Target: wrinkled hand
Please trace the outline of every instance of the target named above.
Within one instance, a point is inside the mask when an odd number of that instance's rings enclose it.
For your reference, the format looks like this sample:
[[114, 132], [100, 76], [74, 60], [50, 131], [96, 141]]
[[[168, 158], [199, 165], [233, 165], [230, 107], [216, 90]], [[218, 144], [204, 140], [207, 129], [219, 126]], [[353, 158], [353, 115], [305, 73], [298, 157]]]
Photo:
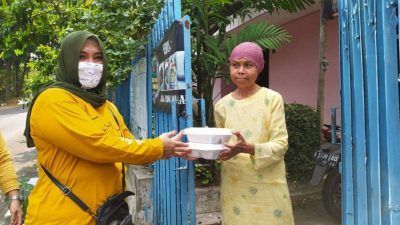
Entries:
[[23, 214], [21, 206], [21, 202], [17, 200], [14, 200], [10, 202], [9, 208], [11, 215], [10, 221], [10, 225], [21, 225], [22, 223], [22, 214]]
[[229, 149], [222, 151], [219, 155], [219, 159], [223, 161], [228, 160], [236, 155], [240, 153], [243, 153], [254, 154], [254, 145], [252, 144], [248, 144], [240, 132], [236, 131], [231, 133], [237, 137], [237, 140], [235, 144], [224, 143], [225, 147]]
[[182, 140], [183, 135], [183, 131], [179, 132], [176, 136], [176, 131], [169, 131], [171, 132], [164, 133], [159, 136], [159, 138], [161, 138], [163, 145], [163, 157], [164, 159], [168, 159], [172, 157], [182, 157], [186, 159], [191, 159], [188, 155], [189, 153], [190, 155], [191, 151], [188, 147], [189, 146], [187, 143], [183, 143]]

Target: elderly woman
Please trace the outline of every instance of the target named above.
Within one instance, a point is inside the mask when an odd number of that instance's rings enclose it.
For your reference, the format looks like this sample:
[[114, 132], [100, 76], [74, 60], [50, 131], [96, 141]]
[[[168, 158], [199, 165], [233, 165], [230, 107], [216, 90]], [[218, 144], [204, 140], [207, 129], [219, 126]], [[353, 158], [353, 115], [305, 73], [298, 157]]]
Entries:
[[230, 78], [237, 87], [234, 91], [223, 98], [215, 105], [215, 120], [218, 127], [230, 128], [235, 136], [225, 146], [229, 149], [219, 153], [222, 161], [221, 178], [221, 201], [222, 225], [294, 225], [291, 203], [286, 178], [284, 155], [288, 147], [288, 137], [286, 128], [283, 99], [280, 94], [270, 89], [261, 87], [256, 84], [257, 77], [264, 67], [264, 62], [262, 50], [256, 43], [245, 42], [240, 44], [233, 49], [230, 58]]
[[28, 113], [26, 131], [28, 145], [35, 145], [38, 151], [39, 179], [30, 196], [25, 225], [31, 225], [56, 224], [87, 225], [96, 223], [95, 217], [86, 211], [82, 210], [72, 199], [65, 195], [44, 172], [43, 168], [47, 169], [59, 182], [69, 188], [94, 213], [109, 197], [122, 192], [123, 187], [121, 162], [131, 164], [145, 164], [156, 160], [173, 156], [184, 156], [190, 152], [186, 144], [181, 142], [182, 133], [174, 137], [174, 132], [165, 133], [158, 138], [138, 141], [134, 138], [125, 125], [122, 117], [115, 106], [110, 102], [106, 100], [105, 90], [107, 77], [107, 62], [104, 49], [100, 40], [96, 35], [85, 31], [77, 31], [66, 36], [61, 45], [61, 49], [58, 58], [58, 68], [55, 83], [42, 89], [38, 95], [34, 98]]

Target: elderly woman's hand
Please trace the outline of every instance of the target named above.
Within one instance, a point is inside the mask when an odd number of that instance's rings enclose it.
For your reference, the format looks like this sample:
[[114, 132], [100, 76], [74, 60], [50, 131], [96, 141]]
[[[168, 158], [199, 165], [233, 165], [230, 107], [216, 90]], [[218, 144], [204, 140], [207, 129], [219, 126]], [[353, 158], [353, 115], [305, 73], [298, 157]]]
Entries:
[[171, 132], [164, 133], [159, 136], [159, 138], [161, 138], [163, 145], [163, 157], [164, 159], [168, 159], [172, 157], [183, 157], [183, 158], [191, 160], [193, 158], [188, 157], [188, 154], [192, 153], [191, 152], [191, 150], [187, 147], [190, 146], [186, 143], [182, 143], [183, 131], [179, 132], [176, 136], [176, 131], [169, 131]]
[[222, 151], [219, 155], [219, 159], [223, 161], [228, 160], [234, 156], [240, 153], [245, 153], [249, 154], [254, 155], [254, 145], [252, 144], [247, 143], [243, 136], [242, 136], [240, 132], [236, 131], [237, 132], [232, 132], [237, 138], [237, 140], [235, 144], [231, 144], [227, 143], [223, 144], [229, 149]]

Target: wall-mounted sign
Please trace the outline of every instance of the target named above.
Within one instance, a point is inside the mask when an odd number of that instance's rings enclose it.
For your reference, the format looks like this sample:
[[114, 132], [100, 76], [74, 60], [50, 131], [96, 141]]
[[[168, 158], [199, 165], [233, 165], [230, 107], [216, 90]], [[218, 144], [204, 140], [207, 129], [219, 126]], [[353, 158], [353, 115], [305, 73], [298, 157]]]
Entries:
[[185, 104], [185, 85], [184, 62], [183, 32], [182, 27], [179, 21], [175, 21], [166, 32], [164, 37], [160, 42], [156, 49], [152, 62], [153, 82], [153, 91], [154, 95], [153, 98], [156, 108], [159, 108], [167, 110], [171, 107], [169, 103], [176, 100], [178, 104]]

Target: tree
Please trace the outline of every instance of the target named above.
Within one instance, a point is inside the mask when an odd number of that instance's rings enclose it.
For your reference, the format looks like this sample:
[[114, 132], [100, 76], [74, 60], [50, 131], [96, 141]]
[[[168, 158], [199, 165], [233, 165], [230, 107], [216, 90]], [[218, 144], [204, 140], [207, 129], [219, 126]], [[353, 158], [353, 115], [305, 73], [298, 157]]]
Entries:
[[320, 120], [320, 129], [322, 130], [324, 122], [324, 102], [325, 73], [327, 69], [327, 67], [329, 63], [325, 57], [325, 52], [327, 44], [326, 21], [326, 19], [324, 13], [325, 0], [321, 0], [320, 16], [320, 20], [319, 47], [319, 57], [318, 79], [317, 102], [317, 112], [319, 116]]
[[27, 76], [30, 69], [34, 69], [35, 61], [41, 59], [42, 55], [36, 51], [38, 46], [57, 43], [58, 33], [66, 25], [65, 14], [61, 8], [61, 3], [53, 1], [14, 0], [16, 1], [3, 1], [1, 10], [4, 14], [2, 22], [0, 25], [0, 58], [4, 61], [5, 69], [5, 79], [6, 81], [4, 94], [5, 100], [11, 97], [11, 90], [13, 90], [13, 96], [20, 96], [24, 77]]
[[[109, 72], [110, 76], [109, 85], [114, 85], [127, 76], [130, 69], [130, 62], [137, 47], [145, 43], [145, 37], [155, 19], [155, 17], [162, 5], [162, 0], [149, 0], [145, 1], [131, 0], [88, 0], [84, 1], [68, 0], [57, 1], [47, 0], [16, 0], [12, 1], [3, 1], [0, 11], [1, 18], [0, 29], [0, 57], [1, 61], [0, 74], [0, 79], [5, 82], [0, 83], [0, 93], [5, 100], [11, 97], [11, 92], [14, 91], [14, 95], [21, 95], [22, 79], [27, 78], [27, 94], [34, 93], [42, 84], [54, 79], [54, 73], [58, 51], [61, 39], [69, 32], [82, 29], [98, 34], [105, 44], [110, 62]], [[27, 76], [30, 71], [31, 77]]]
[[91, 3], [88, 10], [82, 17], [80, 22], [75, 24], [70, 24], [69, 28], [74, 30], [81, 29], [86, 29], [95, 33], [103, 40], [109, 57], [109, 69], [111, 75], [109, 81], [109, 85], [115, 85], [125, 79], [129, 73], [130, 69], [130, 63], [134, 56], [133, 55], [140, 46], [145, 44], [147, 40], [146, 35], [150, 30], [162, 5], [163, 0], [149, 0], [145, 1], [133, 0], [98, 0]]
[[[83, 29], [97, 33], [104, 42], [110, 62], [109, 68], [110, 76], [109, 84], [114, 85], [125, 78], [129, 74], [130, 62], [136, 50], [146, 42], [146, 36], [155, 20], [158, 13], [163, 4], [163, 0], [149, 0], [145, 1], [133, 0], [62, 0], [58, 1], [46, 0], [11, 0], [2, 2], [0, 30], [0, 57], [1, 61], [0, 76], [5, 76], [5, 83], [0, 83], [0, 93], [6, 92], [9, 98], [13, 89], [14, 95], [18, 95], [22, 86], [20, 80], [30, 74], [29, 81], [27, 89], [36, 88], [54, 77], [55, 61], [61, 38], [71, 31]], [[225, 28], [235, 17], [243, 17], [249, 13], [250, 9], [265, 10], [270, 13], [274, 12], [280, 9], [292, 12], [303, 9], [308, 5], [312, 4], [314, 0], [265, 0], [261, 1], [205, 0], [183, 0], [183, 9], [192, 17], [193, 55], [193, 64], [194, 81], [197, 81], [198, 89], [198, 96], [206, 99], [208, 109], [212, 109], [211, 95], [205, 95], [210, 92], [216, 77], [223, 75], [223, 62], [230, 50], [226, 47], [235, 45], [235, 41], [249, 40], [256, 41], [265, 48], [277, 48], [279, 42], [285, 41], [289, 37], [278, 29], [270, 25], [262, 28], [261, 35], [253, 30], [249, 32], [246, 38], [233, 38], [230, 42], [225, 42], [230, 38], [225, 32]], [[207, 120], [212, 121], [211, 112]], [[216, 58], [221, 61], [212, 62]], [[221, 51], [216, 50], [219, 45]], [[261, 41], [264, 36], [268, 38]]]

